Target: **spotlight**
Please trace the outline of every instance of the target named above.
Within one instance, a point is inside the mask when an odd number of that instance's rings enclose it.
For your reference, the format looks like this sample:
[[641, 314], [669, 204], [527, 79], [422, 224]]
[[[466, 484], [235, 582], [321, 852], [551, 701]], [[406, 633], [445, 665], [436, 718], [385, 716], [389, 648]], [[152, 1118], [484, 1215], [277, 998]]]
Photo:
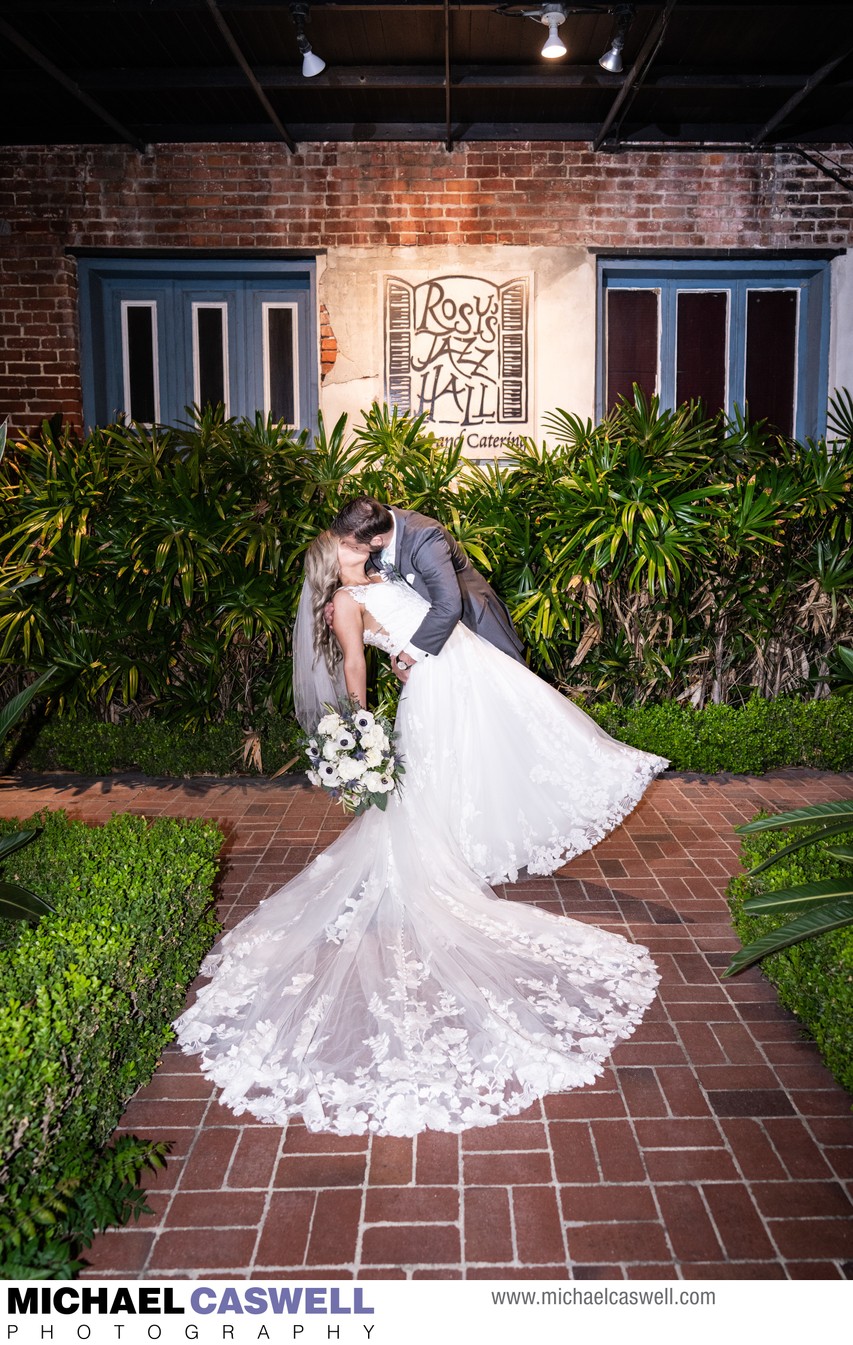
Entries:
[[549, 32], [541, 53], [545, 58], [556, 59], [566, 55], [567, 49], [560, 38], [557, 30], [567, 17], [562, 5], [552, 4], [544, 4], [541, 9], [540, 21], [548, 26]]
[[306, 38], [302, 40], [306, 43], [304, 47], [300, 44], [300, 49], [303, 55], [302, 68], [302, 73], [304, 77], [311, 77], [321, 73], [327, 64], [318, 56], [313, 51]]
[[594, 15], [600, 16], [611, 14], [615, 17], [615, 30], [609, 47], [599, 59], [599, 65], [608, 72], [619, 73], [623, 70], [623, 50], [627, 34], [636, 12], [635, 4], [622, 4], [592, 3], [575, 6], [568, 0], [561, 0], [561, 3], [545, 3], [532, 10], [519, 5], [508, 3], [497, 6], [496, 12], [507, 17], [531, 19], [548, 27], [548, 36], [542, 49], [542, 54], [545, 58], [554, 59], [567, 55], [567, 48], [557, 31], [569, 16]]
[[602, 68], [611, 73], [621, 73], [623, 69], [622, 53], [628, 28], [634, 16], [634, 5], [622, 5], [616, 7], [614, 11], [617, 23], [617, 27], [610, 46], [606, 52], [599, 58], [599, 64]]
[[307, 3], [290, 3], [291, 16], [297, 33], [297, 45], [302, 57], [302, 75], [307, 78], [315, 76], [322, 72], [327, 64], [313, 50], [304, 32], [305, 25], [309, 19], [309, 7]]

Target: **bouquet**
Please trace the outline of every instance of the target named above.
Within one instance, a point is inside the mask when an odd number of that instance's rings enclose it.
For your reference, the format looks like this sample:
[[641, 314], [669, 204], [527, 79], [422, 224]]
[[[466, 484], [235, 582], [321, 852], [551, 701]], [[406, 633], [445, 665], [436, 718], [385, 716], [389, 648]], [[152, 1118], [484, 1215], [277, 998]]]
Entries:
[[391, 721], [381, 712], [374, 714], [353, 702], [348, 706], [337, 709], [328, 706], [329, 713], [320, 720], [314, 735], [306, 738], [304, 743], [310, 766], [307, 775], [312, 784], [328, 789], [341, 803], [345, 811], [358, 815], [374, 804], [384, 811], [391, 793], [399, 787], [405, 768], [393, 749], [396, 739]]

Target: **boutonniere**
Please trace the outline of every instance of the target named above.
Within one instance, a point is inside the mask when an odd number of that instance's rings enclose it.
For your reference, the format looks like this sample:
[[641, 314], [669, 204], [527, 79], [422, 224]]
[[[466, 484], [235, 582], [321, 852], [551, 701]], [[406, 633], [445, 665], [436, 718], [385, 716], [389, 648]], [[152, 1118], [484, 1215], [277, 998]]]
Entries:
[[382, 573], [385, 577], [394, 581], [404, 582], [403, 576], [394, 564], [390, 562], [383, 562], [380, 567]]

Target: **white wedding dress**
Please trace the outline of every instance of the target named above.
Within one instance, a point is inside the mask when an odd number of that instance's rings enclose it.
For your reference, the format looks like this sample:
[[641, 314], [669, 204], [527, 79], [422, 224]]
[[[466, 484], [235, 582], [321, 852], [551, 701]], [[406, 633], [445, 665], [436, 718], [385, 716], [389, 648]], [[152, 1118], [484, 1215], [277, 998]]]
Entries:
[[[576, 706], [528, 670], [459, 624], [440, 654], [416, 665], [401, 696], [397, 724], [406, 771], [401, 792], [353, 821], [331, 846], [224, 938], [201, 968], [212, 979], [175, 1025], [183, 1050], [202, 1054], [202, 1068], [221, 1088], [225, 1105], [278, 1125], [299, 1114], [311, 1130], [396, 1135], [488, 1125], [529, 1106], [537, 1097], [594, 1081], [615, 1042], [631, 1034], [654, 996], [658, 974], [647, 950], [611, 932], [496, 897], [487, 884], [515, 879], [520, 868], [545, 875], [595, 844], [635, 806], [651, 779], [669, 763], [614, 741]], [[392, 653], [406, 646], [429, 605], [401, 579], [349, 589], [380, 628], [364, 639]]]

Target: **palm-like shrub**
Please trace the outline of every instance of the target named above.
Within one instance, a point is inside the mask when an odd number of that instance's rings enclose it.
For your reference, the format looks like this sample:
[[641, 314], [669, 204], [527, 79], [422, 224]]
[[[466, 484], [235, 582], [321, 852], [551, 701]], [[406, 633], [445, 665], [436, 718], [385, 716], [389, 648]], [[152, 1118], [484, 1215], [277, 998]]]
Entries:
[[[313, 444], [260, 417], [254, 423], [226, 420], [220, 412], [207, 412], [184, 430], [113, 426], [78, 439], [70, 433], [19, 442], [6, 466], [0, 503], [3, 572], [9, 584], [0, 607], [0, 658], [10, 664], [36, 666], [49, 658], [77, 675], [60, 709], [91, 705], [106, 718], [155, 707], [186, 725], [287, 705], [289, 632], [300, 582], [298, 557], [313, 535], [335, 513], [336, 483], [349, 478], [360, 454], [343, 446], [343, 424], [327, 436], [323, 424]], [[40, 583], [21, 590], [21, 581], [37, 573]]]
[[[746, 916], [768, 915], [784, 919], [744, 947], [732, 959], [723, 976], [735, 975], [764, 958], [811, 938], [853, 925], [853, 873], [848, 871], [843, 878], [831, 877], [799, 884], [788, 888], [759, 891], [743, 900], [742, 910]], [[853, 863], [853, 847], [838, 842], [853, 834], [853, 801], [837, 801], [807, 806], [755, 820], [736, 828], [739, 833], [747, 836], [805, 826], [805, 831], [750, 869], [746, 878], [751, 879], [807, 847], [830, 841], [824, 848], [828, 856], [846, 865]]]
[[[0, 919], [14, 920], [23, 919], [34, 923], [44, 914], [52, 910], [50, 904], [41, 897], [18, 883], [0, 879]], [[32, 701], [53, 675], [54, 669], [50, 668], [0, 709], [0, 745], [23, 716]], [[30, 828], [0, 836], [0, 862], [31, 843], [40, 834], [37, 828]]]
[[853, 1037], [849, 1028], [853, 1014], [853, 898], [850, 881], [851, 874], [849, 841], [853, 816], [850, 802], [839, 801], [758, 819], [737, 829], [742, 836], [741, 861], [746, 872], [736, 874], [726, 888], [735, 927], [744, 945], [723, 974], [729, 977], [760, 956], [762, 971], [778, 989], [780, 1001], [800, 1019], [838, 1082], [853, 1092]]
[[[512, 585], [513, 528], [536, 538], [537, 554], [524, 575], [528, 597], [519, 594], [518, 615], [540, 614], [527, 639], [569, 686], [594, 696], [626, 702], [680, 698], [697, 705], [744, 700], [751, 690], [770, 696], [804, 687], [811, 669], [820, 668], [853, 623], [853, 554], [851, 550], [853, 458], [852, 443], [792, 445], [740, 420], [704, 419], [696, 405], [663, 412], [637, 392], [633, 404], [624, 403], [596, 427], [560, 412], [549, 418], [560, 447], [538, 454], [528, 447], [517, 455], [516, 514], [504, 536], [508, 558], [501, 568]], [[570, 658], [555, 659], [553, 645], [561, 627], [575, 636]]]
[[[363, 492], [431, 514], [447, 523], [512, 608], [534, 668], [579, 696], [628, 704], [674, 699], [725, 704], [796, 691], [823, 696], [834, 669], [834, 649], [853, 640], [853, 443], [849, 437], [800, 445], [783, 441], [760, 426], [704, 416], [699, 405], [664, 411], [638, 393], [596, 425], [558, 411], [550, 419], [551, 444], [522, 443], [504, 466], [477, 467], [461, 458], [461, 445], [434, 438], [422, 418], [375, 405], [351, 428], [344, 418], [308, 437], [267, 420], [234, 421], [213, 410], [171, 430], [115, 425], [78, 439], [68, 432], [19, 442], [7, 457], [0, 482], [0, 659], [11, 694], [23, 671], [53, 662], [76, 674], [57, 698], [61, 712], [86, 708], [108, 720], [152, 714], [187, 726], [238, 719], [247, 726], [290, 705], [289, 633], [301, 582], [301, 555], [314, 534], [329, 523], [344, 499]], [[834, 402], [837, 433], [843, 432], [846, 401]]]

